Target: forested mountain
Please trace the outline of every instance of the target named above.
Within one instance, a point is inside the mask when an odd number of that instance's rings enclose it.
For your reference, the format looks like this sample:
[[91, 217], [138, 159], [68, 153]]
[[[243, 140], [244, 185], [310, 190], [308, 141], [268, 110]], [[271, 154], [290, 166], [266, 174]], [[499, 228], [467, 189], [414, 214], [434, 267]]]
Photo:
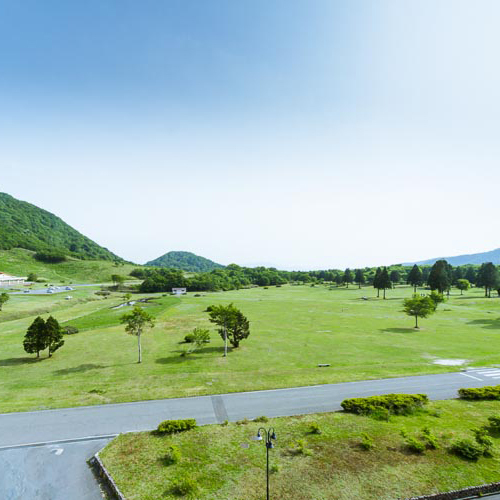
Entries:
[[[450, 264], [454, 266], [458, 266], [470, 264], [479, 265], [483, 263], [490, 262], [496, 265], [500, 265], [500, 248], [494, 250], [482, 253], [468, 254], [450, 257], [442, 257], [416, 262], [417, 265], [432, 265], [439, 260], [446, 260]], [[416, 263], [408, 263], [402, 265], [411, 265]]]
[[222, 269], [224, 266], [205, 258], [186, 251], [170, 251], [162, 256], [146, 263], [145, 266], [151, 266], [178, 269], [191, 272], [208, 272], [217, 269]]
[[5, 193], [0, 193], [0, 249], [7, 250], [18, 247], [39, 252], [57, 253], [85, 259], [123, 261], [122, 259], [78, 232], [58, 217], [29, 203], [18, 200]]

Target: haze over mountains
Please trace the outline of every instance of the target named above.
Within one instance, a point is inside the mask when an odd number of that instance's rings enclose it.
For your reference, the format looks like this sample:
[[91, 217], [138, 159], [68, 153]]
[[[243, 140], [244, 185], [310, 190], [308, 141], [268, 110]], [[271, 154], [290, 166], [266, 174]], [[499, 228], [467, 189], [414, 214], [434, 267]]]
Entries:
[[443, 259], [453, 266], [459, 266], [469, 264], [479, 265], [486, 262], [491, 262], [496, 265], [500, 265], [500, 248], [490, 251], [479, 253], [461, 255], [449, 257], [441, 257], [409, 263], [405, 263], [402, 265], [411, 265], [415, 264], [420, 265], [433, 265], [437, 260], [441, 260]]

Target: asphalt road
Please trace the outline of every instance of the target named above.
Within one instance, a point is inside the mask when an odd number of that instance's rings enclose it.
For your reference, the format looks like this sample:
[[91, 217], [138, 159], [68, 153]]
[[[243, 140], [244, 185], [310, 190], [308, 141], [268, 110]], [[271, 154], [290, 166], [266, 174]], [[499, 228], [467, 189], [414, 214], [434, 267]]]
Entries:
[[[199, 424], [220, 423], [226, 420], [232, 421], [265, 415], [270, 417], [333, 411], [339, 410], [341, 401], [349, 397], [358, 397], [395, 392], [402, 393], [424, 393], [434, 400], [455, 398], [460, 387], [477, 387], [494, 383], [496, 377], [500, 378], [500, 369], [476, 369], [465, 372], [377, 380], [221, 395], [139, 402], [20, 413], [0, 414], [0, 498], [10, 500], [64, 499], [81, 500], [94, 500], [100, 498], [100, 492], [87, 467], [86, 461], [114, 435], [124, 432], [150, 430], [156, 427], [159, 422], [166, 419], [196, 418]], [[57, 454], [57, 449], [64, 450]]]

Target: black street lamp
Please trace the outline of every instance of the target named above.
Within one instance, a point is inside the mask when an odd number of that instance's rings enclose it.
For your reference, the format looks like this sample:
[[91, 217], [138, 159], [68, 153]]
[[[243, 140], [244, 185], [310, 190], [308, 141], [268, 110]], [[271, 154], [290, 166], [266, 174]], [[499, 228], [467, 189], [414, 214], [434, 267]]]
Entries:
[[277, 439], [277, 437], [274, 428], [271, 428], [267, 430], [264, 428], [259, 428], [257, 433], [256, 440], [261, 441], [265, 436], [266, 454], [266, 468], [267, 490], [266, 488], [267, 494], [266, 499], [268, 500], [270, 499], [269, 492], [269, 449], [274, 448], [272, 441]]

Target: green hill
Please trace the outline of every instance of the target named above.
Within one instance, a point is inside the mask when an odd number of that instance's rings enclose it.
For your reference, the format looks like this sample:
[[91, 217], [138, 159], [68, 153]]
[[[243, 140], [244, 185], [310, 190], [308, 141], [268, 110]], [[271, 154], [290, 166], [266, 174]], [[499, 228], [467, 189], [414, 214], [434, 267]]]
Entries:
[[191, 272], [207, 272], [216, 269], [222, 269], [224, 266], [205, 258], [186, 251], [170, 251], [162, 256], [146, 263], [145, 266], [151, 266], [173, 268]]
[[0, 193], [0, 249], [5, 250], [16, 248], [22, 248], [38, 252], [53, 252], [71, 256], [81, 259], [86, 259], [116, 261], [122, 261], [122, 259], [105, 248], [100, 246], [71, 227], [58, 217], [29, 203], [18, 200], [5, 193]]

